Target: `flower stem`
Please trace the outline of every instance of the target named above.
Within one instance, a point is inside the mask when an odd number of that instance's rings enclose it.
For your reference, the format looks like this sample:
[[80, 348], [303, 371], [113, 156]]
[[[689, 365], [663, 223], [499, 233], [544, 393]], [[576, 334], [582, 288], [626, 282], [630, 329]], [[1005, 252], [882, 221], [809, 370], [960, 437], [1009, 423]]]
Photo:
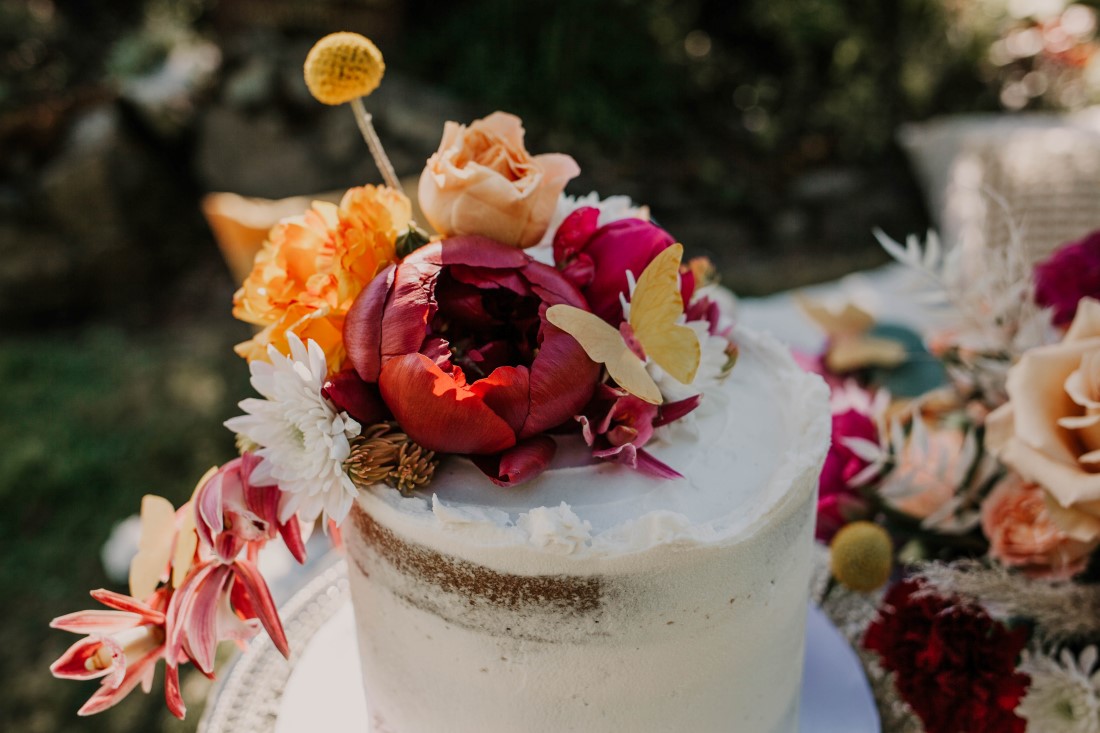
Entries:
[[403, 188], [373, 126], [371, 113], [367, 112], [361, 98], [354, 98], [351, 103], [356, 122], [381, 173], [388, 187], [404, 194]]

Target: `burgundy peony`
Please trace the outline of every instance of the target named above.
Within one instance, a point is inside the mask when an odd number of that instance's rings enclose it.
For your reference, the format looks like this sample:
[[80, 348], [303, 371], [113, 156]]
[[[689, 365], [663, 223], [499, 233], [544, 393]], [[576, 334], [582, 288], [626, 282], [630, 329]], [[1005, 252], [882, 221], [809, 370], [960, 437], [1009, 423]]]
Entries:
[[[598, 223], [599, 211], [592, 207], [583, 207], [571, 213], [562, 223], [555, 234], [553, 245], [555, 261], [565, 276], [579, 288], [590, 305], [592, 312], [614, 325], [621, 323], [623, 314], [619, 294], [628, 292], [627, 270], [638, 277], [657, 254], [676, 242], [671, 235], [650, 222], [638, 219], [622, 219], [600, 227]], [[687, 304], [694, 286], [694, 280], [689, 272], [681, 278]]]
[[597, 458], [622, 463], [649, 475], [660, 478], [678, 478], [682, 475], [645, 451], [644, 446], [652, 437], [656, 428], [682, 418], [696, 408], [701, 400], [699, 395], [659, 406], [644, 401], [619, 388], [602, 383], [597, 389], [595, 396], [583, 415], [578, 416], [586, 443], [593, 448], [592, 455]]
[[845, 444], [846, 438], [860, 438], [874, 443], [878, 443], [878, 429], [872, 417], [854, 408], [832, 414], [832, 441], [819, 480], [819, 490], [816, 537], [820, 540], [828, 543], [835, 533], [865, 507], [865, 503], [857, 490], [851, 486], [851, 480], [870, 464]]
[[1027, 631], [1022, 628], [1010, 630], [979, 608], [954, 599], [935, 595], [917, 581], [907, 580], [897, 584], [887, 593], [876, 619], [867, 629], [864, 647], [878, 653], [884, 668], [895, 673], [898, 692], [923, 722], [927, 733], [1024, 733], [1027, 723], [1013, 712], [1031, 682], [1027, 675], [1016, 671], [1017, 660], [1027, 640]]
[[350, 361], [364, 382], [377, 383], [382, 400], [411, 439], [436, 452], [487, 456], [474, 461], [500, 485], [512, 485], [530, 478], [546, 467], [553, 454], [553, 442], [542, 433], [570, 420], [589, 402], [601, 371], [574, 339], [545, 320], [546, 308], [561, 303], [588, 309], [584, 297], [554, 268], [535, 262], [521, 250], [481, 237], [467, 236], [427, 245], [377, 276], [350, 308], [345, 325], [345, 341]]
[[1064, 327], [1071, 323], [1076, 312], [1078, 303], [1084, 297], [1100, 298], [1100, 230], [1096, 230], [1080, 240], [1063, 245], [1048, 258], [1034, 267], [1035, 291], [1034, 298], [1040, 305], [1053, 308], [1053, 324]]

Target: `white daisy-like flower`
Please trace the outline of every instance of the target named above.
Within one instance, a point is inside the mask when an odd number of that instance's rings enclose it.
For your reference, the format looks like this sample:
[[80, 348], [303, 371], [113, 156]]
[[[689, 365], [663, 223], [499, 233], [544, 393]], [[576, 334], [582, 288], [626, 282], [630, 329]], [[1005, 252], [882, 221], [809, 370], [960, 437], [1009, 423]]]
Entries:
[[1027, 733], [1100, 733], [1100, 672], [1096, 668], [1098, 654], [1096, 646], [1088, 646], [1076, 659], [1069, 650], [1062, 649], [1057, 659], [1043, 654], [1027, 655], [1020, 669], [1031, 676], [1031, 686], [1015, 711], [1028, 721]]
[[256, 360], [250, 363], [251, 384], [265, 399], [247, 398], [238, 404], [247, 414], [225, 421], [225, 426], [260, 446], [254, 453], [262, 459], [251, 476], [255, 482], [275, 481], [284, 494], [279, 516], [284, 522], [296, 513], [304, 520], [312, 521], [320, 515], [339, 523], [349, 512], [358, 491], [342, 465], [350, 454], [350, 439], [360, 434], [361, 425], [344, 412], [340, 412], [320, 394], [327, 374], [326, 358], [320, 346], [311, 339], [306, 347], [294, 333], [287, 333], [291, 353], [288, 358], [269, 346], [270, 363]]

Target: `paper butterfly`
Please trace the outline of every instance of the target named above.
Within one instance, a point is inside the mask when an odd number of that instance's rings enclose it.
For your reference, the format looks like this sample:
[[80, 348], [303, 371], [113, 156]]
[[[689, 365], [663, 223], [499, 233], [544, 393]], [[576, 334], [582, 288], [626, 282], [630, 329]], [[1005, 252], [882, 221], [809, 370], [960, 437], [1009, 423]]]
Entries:
[[675, 243], [657, 255], [638, 278], [629, 306], [629, 319], [616, 328], [594, 314], [572, 306], [561, 304], [550, 307], [546, 314], [548, 321], [574, 337], [593, 361], [603, 364], [614, 381], [629, 393], [651, 404], [661, 404], [662, 398], [659, 388], [645, 367], [647, 357], [681, 383], [691, 384], [700, 363], [701, 349], [698, 338], [692, 329], [678, 322], [683, 314], [683, 302], [679, 284], [679, 270], [683, 246]]

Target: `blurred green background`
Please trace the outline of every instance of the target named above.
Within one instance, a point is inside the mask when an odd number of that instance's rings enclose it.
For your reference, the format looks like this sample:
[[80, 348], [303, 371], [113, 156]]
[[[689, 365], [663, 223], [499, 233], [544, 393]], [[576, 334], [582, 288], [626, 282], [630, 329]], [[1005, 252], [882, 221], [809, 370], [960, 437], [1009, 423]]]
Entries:
[[233, 282], [199, 210], [201, 195], [216, 190], [273, 198], [333, 190], [379, 180], [347, 110], [324, 108], [307, 96], [300, 64], [314, 39], [334, 30], [357, 30], [376, 39], [388, 62], [386, 81], [367, 102], [400, 175], [414, 176], [437, 145], [443, 119], [471, 120], [500, 107], [524, 117], [531, 151], [569, 151], [585, 171], [569, 192], [625, 193], [642, 203], [694, 253], [711, 255], [727, 283], [741, 294], [764, 294], [883, 262], [869, 232], [876, 225], [897, 237], [928, 226], [924, 205], [894, 135], [900, 123], [965, 111], [1080, 106], [1097, 100], [1080, 73], [1093, 56], [1067, 60], [1005, 40], [1036, 26], [1020, 3], [979, 0], [528, 0], [179, 0], [0, 0], [0, 525], [0, 585], [6, 593], [0, 643], [0, 731], [192, 731], [208, 686], [195, 675], [183, 680], [192, 713], [180, 724], [164, 713], [160, 685], [91, 720], [74, 714], [96, 685], [54, 681], [46, 668], [75, 637], [46, 628], [50, 617], [93, 606], [86, 590], [108, 585], [98, 553], [115, 522], [136, 511], [146, 491], [184, 501], [205, 469], [233, 455], [232, 437], [220, 425], [248, 392], [247, 369], [230, 351], [250, 330], [229, 316]]

